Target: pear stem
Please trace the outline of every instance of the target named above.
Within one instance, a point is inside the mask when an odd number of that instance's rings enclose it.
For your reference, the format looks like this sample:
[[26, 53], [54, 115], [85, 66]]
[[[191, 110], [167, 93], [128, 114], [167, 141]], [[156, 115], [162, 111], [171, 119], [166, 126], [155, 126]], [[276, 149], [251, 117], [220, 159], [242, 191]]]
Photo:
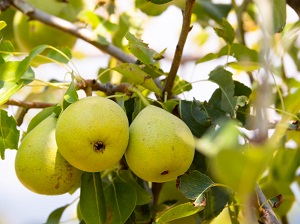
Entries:
[[145, 106], [149, 106], [150, 104], [149, 102], [144, 96], [137, 88], [133, 86], [129, 86], [128, 89], [128, 91], [132, 92], [137, 94], [140, 99], [141, 99]]

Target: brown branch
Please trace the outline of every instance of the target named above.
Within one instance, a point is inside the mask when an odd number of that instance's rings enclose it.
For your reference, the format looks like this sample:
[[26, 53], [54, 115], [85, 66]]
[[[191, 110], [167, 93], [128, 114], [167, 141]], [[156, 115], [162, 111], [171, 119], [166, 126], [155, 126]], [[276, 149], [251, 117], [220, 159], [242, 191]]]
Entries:
[[128, 83], [123, 83], [116, 85], [112, 84], [108, 82], [104, 84], [98, 82], [94, 79], [86, 79], [88, 80], [84, 80], [81, 82], [77, 83], [76, 87], [77, 89], [81, 89], [85, 91], [89, 88], [92, 91], [101, 91], [106, 93], [106, 95], [112, 95], [117, 92], [121, 92], [127, 94], [127, 95], [131, 95], [131, 93], [128, 89], [129, 86], [132, 86]]
[[100, 50], [114, 57], [120, 61], [130, 63], [134, 63], [136, 59], [133, 57], [125, 53], [114, 45], [110, 43], [101, 43], [98, 39], [97, 35], [96, 35], [90, 30], [85, 28], [81, 28], [68, 21], [52, 15], [46, 13], [40, 10], [33, 7], [22, 0], [6, 0], [13, 6], [17, 9], [25, 14], [32, 20], [36, 20], [41, 22], [45, 24], [63, 31], [68, 33], [81, 39], [91, 44]]
[[22, 107], [29, 109], [36, 108], [44, 108], [53, 106], [56, 105], [52, 103], [38, 102], [27, 102], [14, 99], [10, 99], [4, 104], [9, 105], [10, 105]]
[[168, 76], [167, 76], [163, 91], [163, 96], [167, 95], [168, 99], [172, 97], [172, 90], [174, 83], [175, 78], [180, 65], [184, 47], [188, 34], [190, 31], [192, 27], [190, 26], [191, 22], [191, 16], [192, 12], [195, 2], [195, 0], [186, 0], [185, 8], [183, 12], [183, 20], [181, 32], [176, 48], [174, 56], [170, 70]]
[[286, 2], [290, 7], [294, 9], [294, 10], [298, 15], [300, 18], [300, 5], [299, 0], [286, 0]]
[[260, 219], [261, 223], [266, 224], [279, 224], [281, 223], [276, 216], [272, 208], [264, 194], [258, 185], [256, 185], [256, 192], [260, 208], [261, 215]]

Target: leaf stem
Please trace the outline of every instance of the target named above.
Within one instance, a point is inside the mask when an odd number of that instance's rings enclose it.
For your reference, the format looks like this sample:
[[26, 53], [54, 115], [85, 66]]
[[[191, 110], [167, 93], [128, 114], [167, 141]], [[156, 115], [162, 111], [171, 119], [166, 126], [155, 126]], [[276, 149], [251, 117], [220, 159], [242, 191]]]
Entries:
[[130, 92], [133, 92], [137, 94], [140, 99], [141, 99], [145, 106], [149, 106], [150, 104], [149, 102], [137, 88], [133, 86], [129, 86], [128, 89]]
[[192, 28], [190, 25], [191, 23], [191, 16], [195, 2], [195, 0], [186, 0], [185, 7], [185, 8], [183, 12], [183, 20], [181, 32], [176, 48], [174, 56], [171, 67], [164, 86], [163, 91], [163, 96], [167, 96], [167, 98], [171, 98], [172, 96], [172, 90], [177, 73], [180, 65], [184, 47], [188, 34]]

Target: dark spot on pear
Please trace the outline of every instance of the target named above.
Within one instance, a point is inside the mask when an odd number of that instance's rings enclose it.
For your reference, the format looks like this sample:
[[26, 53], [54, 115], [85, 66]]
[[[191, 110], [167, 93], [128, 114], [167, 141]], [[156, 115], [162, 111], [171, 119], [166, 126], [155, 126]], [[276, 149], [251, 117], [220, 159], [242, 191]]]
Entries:
[[160, 174], [163, 175], [165, 175], [169, 173], [169, 171], [164, 171]]

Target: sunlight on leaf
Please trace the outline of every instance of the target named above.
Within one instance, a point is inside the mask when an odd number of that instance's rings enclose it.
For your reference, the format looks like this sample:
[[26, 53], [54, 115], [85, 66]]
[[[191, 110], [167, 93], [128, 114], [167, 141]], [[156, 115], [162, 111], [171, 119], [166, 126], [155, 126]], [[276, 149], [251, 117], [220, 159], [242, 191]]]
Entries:
[[8, 116], [8, 113], [4, 110], [0, 110], [0, 148], [1, 158], [2, 160], [5, 159], [5, 155], [4, 153], [6, 149], [16, 149], [18, 148], [19, 138], [20, 134], [18, 129], [17, 128], [16, 122], [14, 118], [10, 116]]
[[187, 202], [173, 207], [166, 211], [163, 215], [159, 217], [155, 223], [158, 224], [162, 224], [167, 222], [185, 217], [190, 216], [197, 213], [205, 208], [205, 203], [202, 204], [198, 206], [193, 205], [193, 203], [189, 202]]

